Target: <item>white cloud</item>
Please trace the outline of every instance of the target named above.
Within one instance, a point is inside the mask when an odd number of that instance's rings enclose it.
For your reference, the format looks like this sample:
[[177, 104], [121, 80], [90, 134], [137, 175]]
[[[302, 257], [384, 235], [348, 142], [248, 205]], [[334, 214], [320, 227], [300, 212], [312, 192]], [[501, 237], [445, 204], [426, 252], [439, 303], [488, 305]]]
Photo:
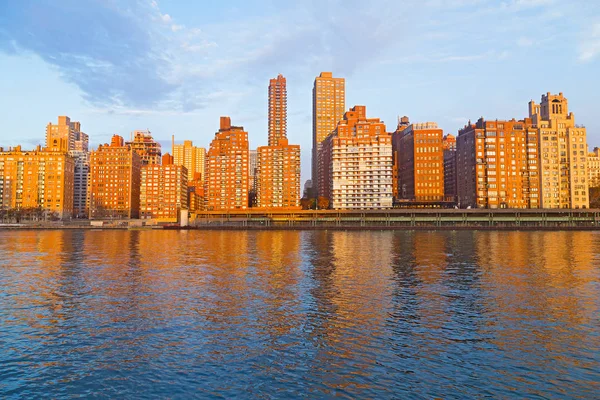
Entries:
[[533, 45], [534, 44], [534, 40], [528, 37], [523, 37], [522, 35], [517, 41], [517, 45], [520, 47], [529, 47]]
[[591, 61], [599, 55], [600, 55], [600, 22], [593, 24], [590, 30], [586, 33], [586, 37], [580, 45], [579, 54], [579, 60], [582, 62], [587, 62]]

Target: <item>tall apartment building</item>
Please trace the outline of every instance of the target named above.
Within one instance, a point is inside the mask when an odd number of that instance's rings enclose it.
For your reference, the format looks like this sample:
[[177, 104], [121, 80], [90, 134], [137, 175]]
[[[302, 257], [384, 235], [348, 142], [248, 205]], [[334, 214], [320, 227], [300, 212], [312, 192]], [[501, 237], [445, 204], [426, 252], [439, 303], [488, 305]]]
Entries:
[[258, 150], [249, 150], [249, 207], [256, 207], [257, 205], [256, 193], [258, 181]]
[[456, 156], [456, 138], [453, 134], [448, 134], [443, 137], [442, 148], [443, 152], [444, 174], [444, 192], [445, 200], [455, 202], [457, 194]]
[[75, 163], [74, 172], [74, 186], [73, 209], [73, 216], [76, 218], [87, 218], [89, 214], [89, 184], [90, 162], [90, 154], [88, 151], [74, 150], [69, 152], [69, 155], [73, 158]]
[[514, 120], [506, 121], [497, 120], [487, 121], [481, 118], [474, 124], [470, 123], [459, 131], [457, 139], [457, 201], [461, 207], [496, 208], [540, 208], [540, 179], [538, 161], [538, 133], [529, 120], [518, 121]]
[[110, 145], [100, 145], [96, 151], [91, 152], [90, 161], [89, 206], [90, 218], [138, 218], [140, 205], [140, 186], [142, 159], [130, 146], [125, 144], [121, 136], [113, 135]]
[[326, 189], [318, 186], [319, 179], [318, 174], [320, 169], [318, 164], [319, 160], [319, 152], [326, 137], [336, 129], [338, 122], [342, 120], [345, 112], [345, 82], [344, 78], [334, 78], [331, 72], [322, 72], [315, 80], [313, 90], [313, 136], [312, 159], [312, 181], [317, 191]]
[[270, 79], [268, 90], [268, 145], [271, 146], [278, 146], [280, 140], [287, 138], [287, 89], [286, 78], [280, 74], [274, 79]]
[[281, 74], [275, 79], [271, 79], [268, 92], [269, 96], [268, 102], [269, 106], [269, 131], [268, 146], [262, 146], [257, 148], [257, 177], [255, 185], [256, 193], [256, 206], [263, 208], [300, 208], [300, 145], [289, 145], [286, 132], [287, 120], [287, 91], [285, 78]]
[[67, 144], [66, 151], [88, 151], [89, 139], [88, 135], [82, 132], [81, 131], [81, 125], [79, 122], [71, 121], [69, 117], [65, 116], [59, 116], [57, 124], [48, 123], [46, 127], [46, 148], [56, 148], [59, 144], [60, 139], [65, 140]]
[[248, 135], [242, 127], [231, 126], [230, 117], [221, 117], [219, 130], [211, 143], [207, 159], [207, 177], [205, 183], [206, 207], [208, 211], [219, 210], [248, 209], [249, 171], [249, 154]]
[[15, 209], [38, 208], [44, 209], [48, 216], [56, 216], [61, 219], [70, 218], [73, 214], [74, 169], [75, 165], [73, 158], [63, 151], [53, 151], [49, 149], [42, 150], [39, 145], [34, 151], [23, 151], [19, 145], [13, 149], [5, 151], [0, 147], [0, 209]]
[[182, 144], [173, 144], [173, 150], [174, 164], [177, 165], [185, 166], [188, 171], [188, 176], [192, 178], [196, 176], [197, 173], [200, 173], [200, 179], [205, 181], [206, 155], [206, 148], [198, 147], [193, 146], [193, 141], [187, 140]]
[[548, 93], [543, 95], [539, 105], [532, 100], [529, 104], [529, 116], [534, 127], [538, 129], [539, 139], [541, 185], [541, 208], [589, 208], [589, 187], [587, 167], [587, 152], [586, 127], [575, 124], [575, 116], [568, 111], [568, 101], [561, 93], [554, 95]]
[[399, 132], [395, 133], [396, 138], [394, 151], [398, 154], [398, 199], [420, 202], [438, 202], [444, 200], [444, 170], [442, 145], [443, 139], [443, 132], [434, 121], [407, 125]]
[[179, 216], [180, 210], [188, 208], [188, 182], [187, 169], [183, 166], [172, 164], [172, 157], [167, 153], [162, 158], [162, 164], [149, 164], [142, 167], [141, 172], [140, 205], [140, 218], [145, 219], [151, 219], [167, 221], [177, 221]]
[[588, 169], [588, 177], [589, 187], [600, 187], [600, 148], [595, 147], [593, 151], [588, 153], [587, 159]]
[[395, 131], [390, 133], [392, 138], [393, 170], [393, 174], [392, 178], [393, 182], [393, 188], [392, 190], [394, 199], [399, 199], [399, 189], [398, 185], [399, 181], [399, 155], [398, 151], [400, 147], [400, 143], [402, 135], [402, 131], [407, 128], [410, 124], [408, 116], [404, 116], [398, 119], [397, 127]]
[[393, 167], [392, 154], [392, 139], [390, 134], [386, 132], [385, 124], [377, 118], [366, 118], [366, 106], [355, 106], [345, 113], [344, 117], [332, 134], [323, 141], [322, 148], [319, 154], [319, 184], [322, 189], [321, 195], [327, 197], [330, 201], [330, 206], [335, 209], [383, 209], [392, 207], [392, 171]]
[[281, 138], [278, 145], [258, 147], [258, 183], [256, 186], [256, 199], [257, 207], [266, 208], [286, 208], [291, 209], [300, 207], [300, 145], [289, 145], [287, 139]]
[[162, 152], [160, 143], [154, 140], [149, 130], [143, 131], [136, 130], [132, 134], [132, 139], [130, 142], [126, 142], [126, 145], [130, 146], [140, 157], [143, 165], [156, 164], [160, 164]]

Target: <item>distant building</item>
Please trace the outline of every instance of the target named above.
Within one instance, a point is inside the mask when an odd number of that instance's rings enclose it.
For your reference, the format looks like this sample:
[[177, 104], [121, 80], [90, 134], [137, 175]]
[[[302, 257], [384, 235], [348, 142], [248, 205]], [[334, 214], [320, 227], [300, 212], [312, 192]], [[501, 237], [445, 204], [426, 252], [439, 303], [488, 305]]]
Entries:
[[600, 148], [595, 147], [593, 152], [588, 153], [587, 159], [588, 169], [588, 181], [590, 187], [600, 187]]
[[167, 221], [177, 221], [181, 209], [188, 209], [188, 182], [187, 169], [182, 166], [172, 164], [172, 157], [167, 153], [162, 158], [162, 164], [149, 164], [142, 167], [141, 172], [140, 207], [140, 217], [143, 219], [151, 219]]
[[0, 147], [0, 209], [15, 209], [20, 210], [38, 208], [44, 210], [45, 214], [63, 219], [70, 218], [73, 214], [73, 198], [75, 161], [65, 152], [38, 148], [32, 151], [24, 151], [18, 146], [5, 152]]
[[96, 151], [91, 152], [90, 159], [90, 218], [138, 218], [140, 205], [140, 187], [142, 159], [130, 146], [125, 144], [121, 136], [113, 135], [110, 145], [100, 145]]
[[257, 150], [249, 150], [249, 207], [257, 207], [257, 202], [256, 195], [258, 180], [258, 154]]
[[154, 140], [150, 131], [133, 131], [133, 140], [125, 144], [129, 146], [140, 156], [143, 165], [156, 164], [160, 164], [162, 155], [160, 143]]
[[538, 165], [538, 133], [529, 120], [517, 121], [485, 120], [481, 118], [474, 124], [470, 123], [459, 131], [457, 139], [456, 169], [457, 173], [457, 201], [461, 207], [486, 208], [540, 208], [540, 181]]
[[377, 118], [366, 118], [366, 106], [355, 106], [345, 113], [344, 118], [338, 125], [334, 132], [323, 141], [321, 150], [319, 154], [319, 195], [326, 197], [330, 200], [330, 206], [335, 209], [383, 209], [392, 207], [392, 144], [390, 134], [386, 132], [385, 124]]
[[206, 186], [206, 207], [208, 211], [219, 210], [236, 210], [248, 208], [249, 170], [249, 158], [248, 135], [242, 127], [231, 126], [230, 117], [221, 117], [219, 130], [211, 143], [208, 153]]
[[75, 150], [68, 153], [73, 158], [75, 163], [74, 174], [74, 186], [73, 209], [73, 216], [76, 218], [87, 218], [89, 215], [89, 185], [90, 163], [90, 153], [87, 151]]
[[196, 176], [188, 180], [188, 209], [190, 213], [197, 212], [205, 210], [205, 189], [204, 180], [201, 179], [201, 174], [196, 172]]
[[206, 158], [206, 149], [201, 147], [194, 147], [192, 141], [187, 140], [182, 144], [173, 144], [173, 152], [174, 164], [177, 165], [185, 166], [188, 171], [188, 177], [195, 177], [197, 173], [200, 173], [200, 178], [203, 182], [205, 178]]
[[257, 148], [257, 177], [255, 182], [256, 198], [256, 206], [262, 208], [300, 208], [300, 145], [289, 145], [286, 133], [287, 119], [287, 95], [286, 80], [280, 73], [277, 78], [270, 80], [269, 89], [269, 131], [268, 146], [262, 146]]
[[398, 138], [395, 142], [398, 146], [395, 150], [398, 155], [398, 198], [410, 201], [423, 202], [439, 202], [444, 200], [444, 166], [442, 146], [443, 132], [434, 121], [409, 125], [394, 134]]
[[318, 154], [325, 138], [336, 129], [338, 122], [342, 120], [345, 112], [345, 78], [334, 78], [331, 72], [323, 72], [314, 80], [313, 95], [313, 137], [312, 160], [312, 180], [315, 187], [313, 188], [318, 190], [322, 189], [316, 186], [319, 181], [318, 174], [320, 170], [318, 163], [319, 158]]
[[549, 92], [543, 96], [539, 105], [532, 100], [529, 104], [529, 117], [534, 127], [538, 129], [540, 160], [539, 169], [541, 180], [541, 208], [589, 208], [589, 186], [587, 168], [587, 149], [586, 130], [584, 126], [575, 124], [575, 117], [568, 109], [568, 100], [560, 93], [554, 96]]
[[399, 152], [401, 139], [402, 135], [402, 131], [407, 128], [410, 124], [408, 116], [402, 116], [404, 117], [398, 118], [398, 122], [396, 130], [390, 134], [392, 138], [393, 169], [392, 180], [393, 184], [392, 188], [393, 198], [398, 200], [399, 196], [399, 165], [400, 157]]
[[82, 132], [81, 131], [81, 124], [75, 121], [71, 122], [70, 118], [66, 116], [59, 116], [57, 124], [48, 123], [46, 130], [46, 149], [55, 148], [58, 146], [61, 139], [66, 142], [66, 151], [88, 151], [89, 139], [88, 135]]
[[444, 175], [444, 196], [447, 201], [455, 202], [457, 194], [456, 157], [456, 138], [453, 134], [448, 134], [443, 137], [442, 147], [443, 151]]

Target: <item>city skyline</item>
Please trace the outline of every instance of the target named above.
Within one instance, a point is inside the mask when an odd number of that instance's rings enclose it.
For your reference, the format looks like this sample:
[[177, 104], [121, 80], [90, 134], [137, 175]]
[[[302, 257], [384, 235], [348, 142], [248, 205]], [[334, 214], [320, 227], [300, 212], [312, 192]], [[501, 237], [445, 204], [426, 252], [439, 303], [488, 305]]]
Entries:
[[[7, 29], [0, 31], [0, 61], [12, 78], [1, 83], [4, 130], [0, 137], [5, 146], [23, 145], [26, 149], [42, 143], [43, 127], [57, 115], [67, 115], [82, 123], [92, 148], [109, 141], [113, 133], [128, 138], [130, 132], [147, 128], [169, 153], [171, 135], [193, 141], [196, 146], [208, 148], [220, 115], [229, 115], [248, 131], [251, 148], [267, 144], [268, 130], [266, 80], [281, 73], [286, 77], [288, 89], [288, 139], [302, 147], [302, 180], [309, 178], [311, 151], [311, 89], [316, 75], [325, 70], [346, 79], [346, 105], [364, 104], [390, 128], [398, 116], [407, 115], [415, 122], [436, 121], [445, 133], [456, 134], [468, 120], [526, 118], [526, 103], [546, 91], [567, 93], [580, 123], [587, 126], [590, 149], [600, 141], [600, 124], [595, 117], [595, 95], [600, 88], [594, 72], [598, 67], [600, 48], [600, 5], [577, 2], [577, 7], [551, 0], [529, 1], [483, 1], [425, 2], [419, 5], [384, 1], [346, 6], [338, 2], [299, 5], [281, 4], [272, 11], [265, 11], [265, 2], [250, 2], [229, 7], [210, 5], [201, 14], [196, 5], [183, 6], [169, 1], [132, 3], [128, 9], [91, 2], [84, 11], [68, 3], [31, 5], [25, 1], [2, 10], [0, 21]], [[49, 30], [37, 22], [64, 14], [72, 14], [71, 28], [80, 28], [82, 35], [76, 39], [60, 29]], [[343, 27], [342, 19], [363, 14], [362, 21]], [[244, 35], [225, 29], [236, 25], [243, 29]], [[284, 22], [293, 17], [298, 26], [290, 28]], [[354, 46], [361, 50], [362, 57], [351, 56]], [[123, 54], [123, 46], [133, 46], [132, 54]], [[392, 21], [382, 16], [397, 15]], [[497, 23], [489, 27], [489, 17]], [[110, 46], [117, 39], [124, 43]], [[541, 26], [533, 32], [529, 26]]]

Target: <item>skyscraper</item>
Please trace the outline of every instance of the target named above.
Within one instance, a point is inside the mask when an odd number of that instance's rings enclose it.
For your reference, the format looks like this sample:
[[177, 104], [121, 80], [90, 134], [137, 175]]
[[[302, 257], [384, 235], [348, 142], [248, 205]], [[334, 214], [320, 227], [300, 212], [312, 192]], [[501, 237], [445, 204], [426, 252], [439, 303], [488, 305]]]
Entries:
[[206, 207], [208, 211], [248, 209], [249, 171], [249, 152], [248, 135], [242, 127], [231, 126], [231, 121], [229, 117], [221, 117], [219, 130], [211, 143], [208, 153], [206, 187]]
[[496, 208], [540, 208], [538, 157], [538, 139], [537, 130], [531, 126], [530, 120], [485, 120], [481, 118], [474, 124], [470, 123], [459, 131], [457, 139], [456, 165], [457, 181], [457, 201], [461, 207]]
[[141, 168], [142, 164], [141, 158], [130, 146], [125, 144], [121, 136], [113, 135], [110, 145], [100, 145], [96, 151], [91, 152], [90, 161], [90, 218], [138, 218], [139, 214]]
[[398, 154], [398, 198], [410, 201], [423, 202], [438, 202], [444, 200], [444, 167], [442, 146], [443, 132], [434, 121], [422, 123], [411, 124], [401, 131], [399, 139], [395, 142], [400, 145], [396, 150]]
[[46, 148], [51, 149], [51, 148], [56, 149], [60, 144], [61, 139], [66, 142], [66, 151], [73, 151], [75, 150], [88, 152], [88, 147], [89, 139], [87, 134], [81, 132], [81, 125], [79, 122], [71, 121], [68, 116], [58, 116], [58, 124], [54, 124], [48, 123], [46, 130]]
[[317, 186], [319, 169], [318, 160], [319, 160], [318, 153], [324, 140], [329, 134], [335, 130], [338, 123], [343, 118], [345, 110], [345, 82], [344, 78], [334, 78], [331, 72], [322, 72], [315, 80], [313, 90], [313, 137], [312, 160], [312, 178], [313, 186], [320, 190]]
[[568, 111], [568, 100], [560, 93], [554, 96], [549, 92], [543, 96], [539, 105], [532, 100], [529, 104], [529, 116], [534, 127], [538, 129], [540, 160], [539, 169], [541, 176], [541, 208], [589, 208], [589, 186], [587, 168], [587, 150], [586, 127], [576, 124], [574, 115]]
[[145, 219], [153, 219], [173, 221], [177, 221], [180, 209], [187, 209], [188, 205], [188, 182], [187, 171], [185, 167], [172, 164], [172, 158], [167, 152], [162, 158], [162, 164], [149, 164], [142, 167], [141, 172], [140, 205], [140, 218]]
[[255, 186], [256, 192], [256, 206], [264, 208], [300, 208], [300, 145], [289, 145], [286, 132], [287, 122], [287, 99], [286, 80], [280, 73], [277, 78], [270, 80], [268, 105], [269, 111], [269, 131], [268, 146], [257, 147], [257, 170]]
[[393, 204], [392, 193], [392, 139], [390, 134], [386, 132], [385, 124], [377, 118], [366, 118], [366, 106], [355, 106], [345, 113], [344, 118], [338, 125], [334, 132], [325, 139], [319, 155], [319, 177], [320, 195], [328, 198], [333, 209], [380, 209], [391, 208]]
[[268, 114], [269, 112], [268, 143], [269, 146], [275, 146], [279, 145], [279, 140], [287, 137], [287, 97], [286, 78], [280, 74], [274, 79], [270, 79], [268, 90]]
[[447, 201], [455, 202], [456, 200], [456, 160], [456, 138], [453, 134], [448, 134], [443, 137], [443, 142], [442, 146], [443, 150], [444, 168], [444, 195]]
[[35, 151], [23, 151], [20, 146], [5, 152], [0, 147], [0, 209], [17, 209], [21, 210], [31, 208], [43, 209], [47, 216], [54, 216], [65, 219], [72, 216], [73, 204], [74, 160], [63, 151], [56, 151], [49, 149], [42, 150], [39, 146]]
[[178, 165], [185, 166], [188, 171], [188, 176], [189, 180], [196, 180], [196, 173], [200, 173], [200, 178], [203, 182], [205, 179], [206, 155], [206, 148], [198, 147], [193, 146], [193, 141], [187, 140], [182, 144], [173, 144], [173, 151], [174, 165]]

